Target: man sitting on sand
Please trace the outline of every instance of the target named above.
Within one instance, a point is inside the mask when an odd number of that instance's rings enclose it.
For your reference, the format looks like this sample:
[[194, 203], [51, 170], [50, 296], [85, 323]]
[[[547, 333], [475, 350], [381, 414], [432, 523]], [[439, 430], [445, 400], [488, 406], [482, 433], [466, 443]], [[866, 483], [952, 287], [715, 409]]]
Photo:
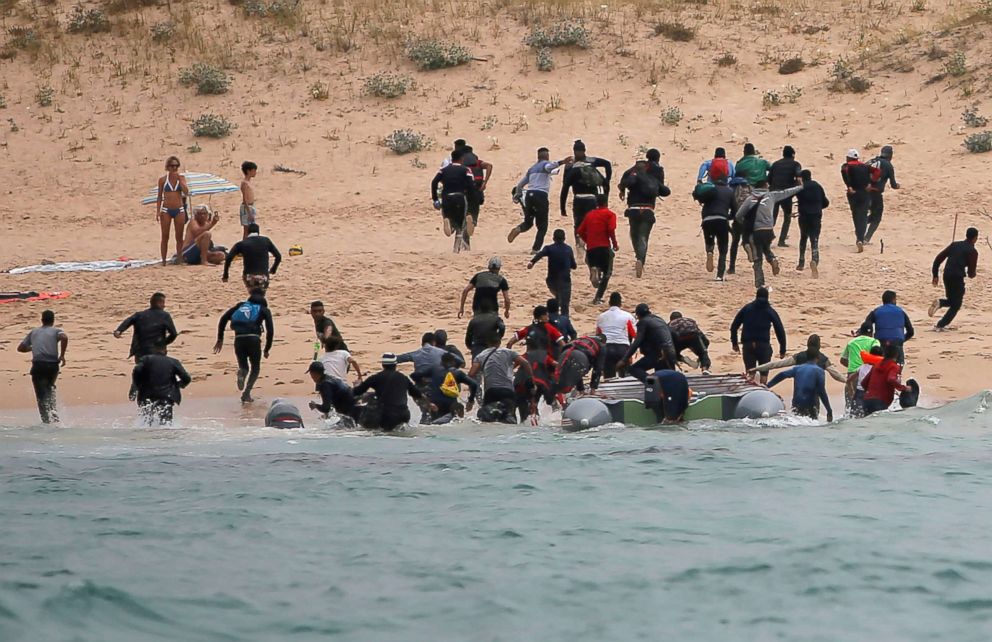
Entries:
[[211, 231], [219, 221], [219, 215], [213, 213], [207, 205], [199, 205], [194, 208], [193, 220], [188, 225], [185, 236], [185, 245], [183, 251], [183, 261], [189, 265], [219, 265], [223, 263], [226, 257], [226, 252], [213, 244]]

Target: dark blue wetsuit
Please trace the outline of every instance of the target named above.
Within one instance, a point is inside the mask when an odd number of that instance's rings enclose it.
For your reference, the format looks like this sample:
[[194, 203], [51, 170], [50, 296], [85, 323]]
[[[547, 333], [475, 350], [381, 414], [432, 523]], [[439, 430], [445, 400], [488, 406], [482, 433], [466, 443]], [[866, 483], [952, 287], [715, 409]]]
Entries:
[[822, 401], [828, 413], [833, 414], [826, 391], [824, 370], [811, 361], [784, 371], [778, 374], [768, 383], [769, 389], [788, 378], [794, 378], [794, 389], [792, 403], [792, 410], [797, 415], [817, 419], [819, 412], [819, 402]]
[[654, 375], [657, 379], [661, 390], [662, 404], [665, 420], [670, 421], [681, 421], [689, 404], [689, 385], [686, 376], [680, 372], [672, 370], [657, 370]]

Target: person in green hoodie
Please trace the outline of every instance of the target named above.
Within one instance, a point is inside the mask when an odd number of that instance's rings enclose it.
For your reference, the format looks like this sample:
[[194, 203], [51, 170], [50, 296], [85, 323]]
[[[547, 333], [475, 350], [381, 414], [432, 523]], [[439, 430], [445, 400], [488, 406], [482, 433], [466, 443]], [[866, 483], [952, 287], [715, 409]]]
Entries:
[[738, 161], [735, 167], [736, 172], [736, 176], [745, 178], [751, 187], [757, 186], [760, 182], [767, 180], [769, 171], [771, 164], [760, 156], [752, 143], [745, 143], [743, 150], [744, 156]]

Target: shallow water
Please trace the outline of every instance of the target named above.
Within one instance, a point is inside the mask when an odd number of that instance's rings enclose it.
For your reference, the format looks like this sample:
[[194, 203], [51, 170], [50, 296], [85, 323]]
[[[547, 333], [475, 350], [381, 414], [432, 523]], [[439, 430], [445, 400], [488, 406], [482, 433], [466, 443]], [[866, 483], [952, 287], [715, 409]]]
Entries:
[[125, 425], [57, 429], [0, 428], [0, 641], [261, 640], [696, 640], [910, 640], [985, 641], [992, 637], [992, 419], [985, 394], [944, 408], [821, 426], [782, 423], [691, 426], [677, 431], [617, 427], [566, 435], [551, 429], [470, 426], [419, 430], [411, 437], [369, 436], [313, 428], [294, 432], [226, 428], [205, 420], [174, 430], [137, 430]]

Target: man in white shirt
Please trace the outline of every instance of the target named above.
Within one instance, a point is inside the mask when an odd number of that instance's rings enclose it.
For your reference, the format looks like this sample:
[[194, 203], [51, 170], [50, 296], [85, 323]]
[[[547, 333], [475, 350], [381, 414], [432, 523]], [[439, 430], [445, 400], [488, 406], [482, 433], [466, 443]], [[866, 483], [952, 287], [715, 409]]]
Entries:
[[597, 318], [596, 333], [606, 335], [604, 378], [617, 377], [617, 368], [622, 362], [630, 345], [631, 340], [636, 336], [636, 321], [632, 314], [622, 309], [622, 297], [620, 292], [614, 292], [610, 295], [609, 302], [610, 307]]

